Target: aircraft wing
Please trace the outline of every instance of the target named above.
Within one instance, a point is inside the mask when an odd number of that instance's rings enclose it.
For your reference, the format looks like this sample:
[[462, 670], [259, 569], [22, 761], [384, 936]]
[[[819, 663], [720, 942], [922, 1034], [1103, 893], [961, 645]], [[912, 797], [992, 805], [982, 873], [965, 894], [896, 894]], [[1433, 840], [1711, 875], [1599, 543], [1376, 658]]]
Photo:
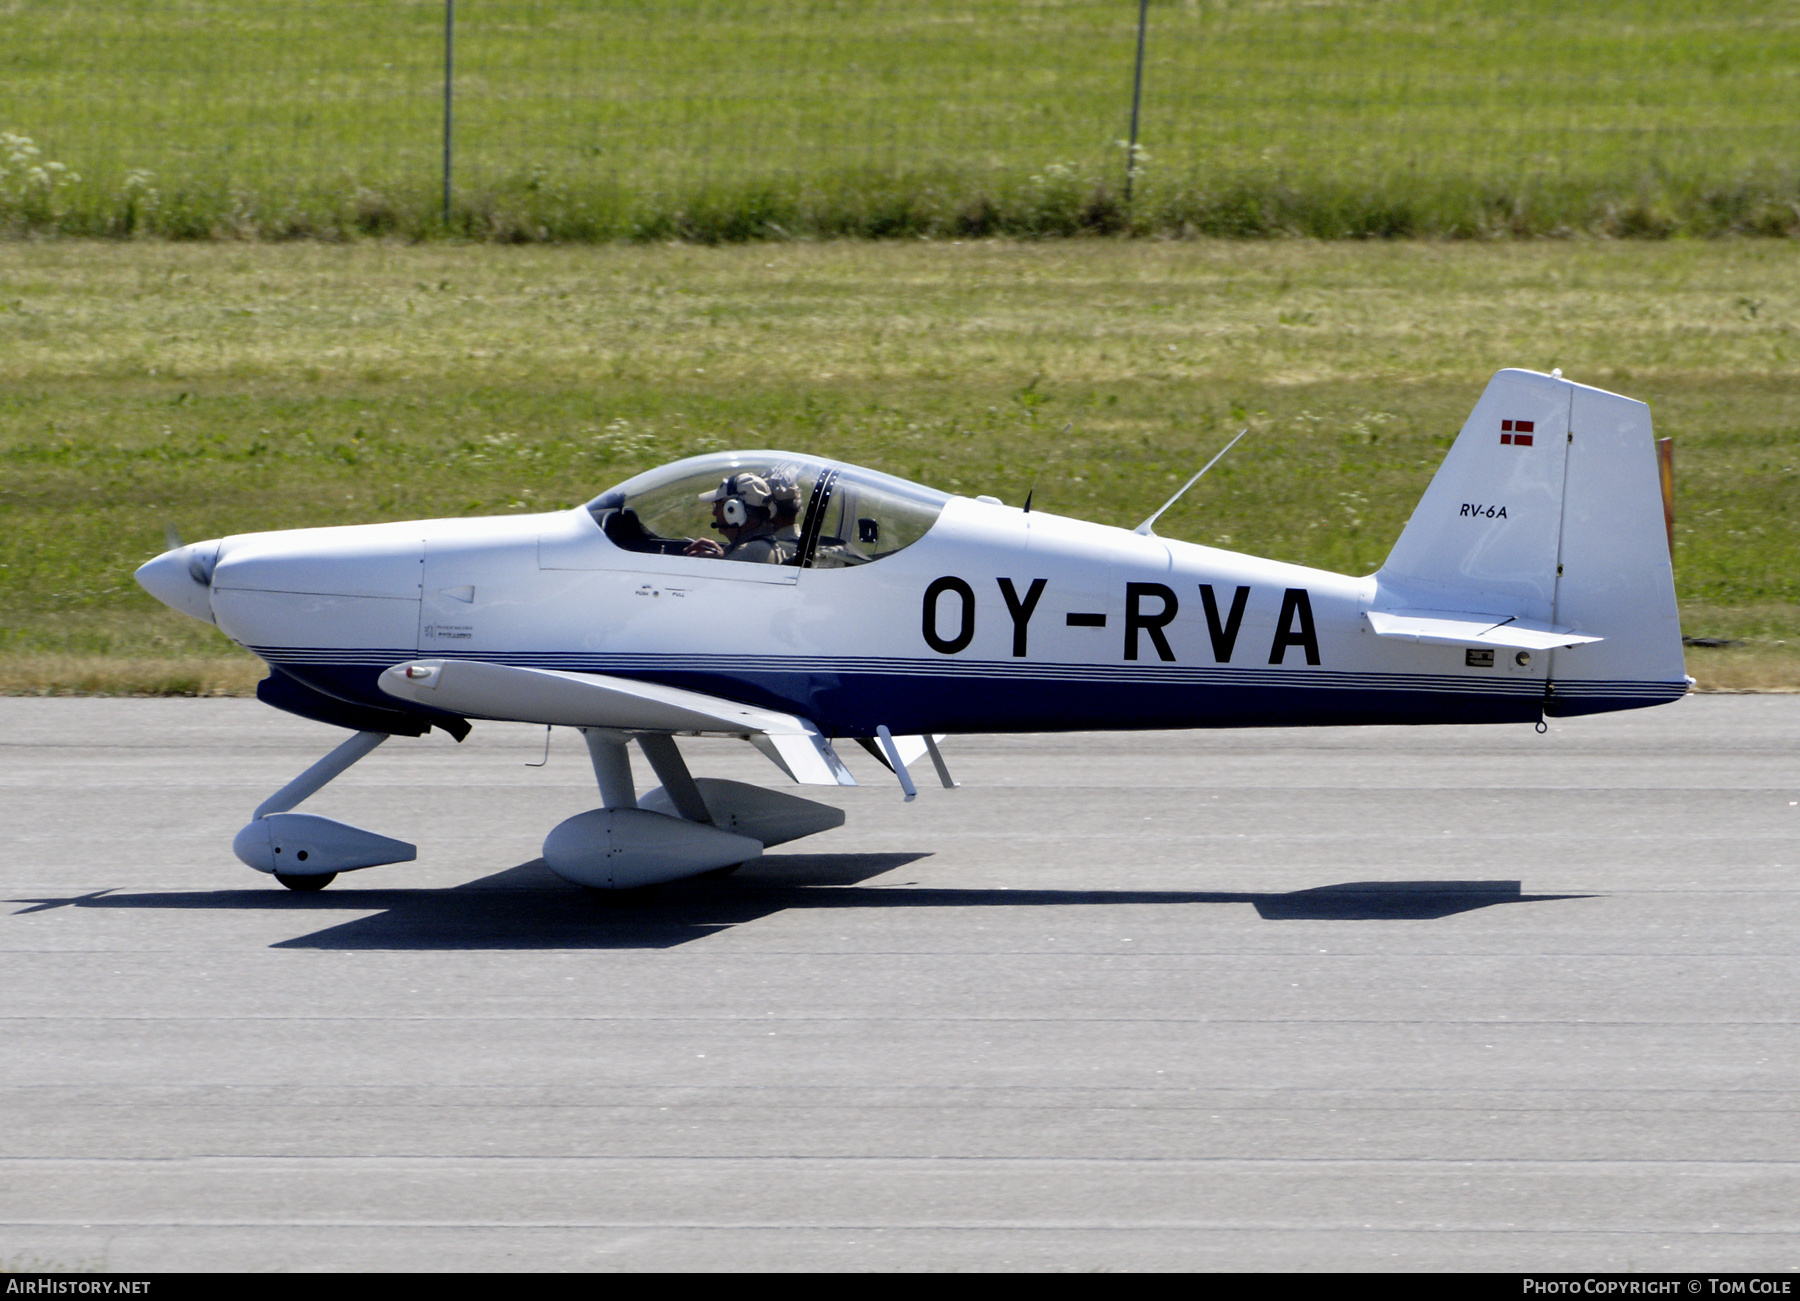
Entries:
[[398, 699], [468, 717], [647, 733], [728, 735], [748, 739], [800, 783], [822, 785], [857, 784], [817, 726], [804, 718], [673, 687], [603, 675], [528, 668], [467, 660], [428, 659], [396, 664], [379, 675], [379, 688]]
[[1427, 644], [1531, 650], [1544, 650], [1602, 641], [1601, 637], [1578, 633], [1568, 628], [1502, 614], [1425, 610], [1369, 610], [1363, 615], [1376, 635]]

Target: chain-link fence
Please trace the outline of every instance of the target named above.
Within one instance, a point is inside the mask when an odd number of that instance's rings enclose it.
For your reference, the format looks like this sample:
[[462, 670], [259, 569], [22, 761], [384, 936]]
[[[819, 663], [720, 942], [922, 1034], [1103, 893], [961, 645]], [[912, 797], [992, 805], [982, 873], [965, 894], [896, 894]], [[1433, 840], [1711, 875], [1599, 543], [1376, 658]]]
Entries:
[[[499, 238], [703, 237], [1146, 229], [1333, 234], [1529, 232], [1596, 224], [1625, 233], [1718, 229], [1788, 230], [1794, 223], [1793, 106], [1800, 67], [1800, 15], [1785, 4], [1659, 5], [1459, 4], [1436, 0], [1325, 4], [1163, 0], [1150, 4], [1141, 135], [1145, 156], [1130, 211], [1122, 200], [1140, 0], [843, 0], [698, 0], [601, 4], [564, 0], [462, 0], [454, 6], [452, 231]], [[0, 219], [13, 228], [122, 233], [297, 235], [442, 229], [447, 0], [92, 0], [79, 6], [22, 1], [8, 9], [0, 82]]]

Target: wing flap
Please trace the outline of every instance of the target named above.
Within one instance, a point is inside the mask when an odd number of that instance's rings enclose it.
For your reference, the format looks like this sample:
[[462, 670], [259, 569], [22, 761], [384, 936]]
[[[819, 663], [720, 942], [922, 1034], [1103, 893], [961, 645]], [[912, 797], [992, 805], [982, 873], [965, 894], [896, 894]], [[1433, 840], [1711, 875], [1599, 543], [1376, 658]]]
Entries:
[[760, 733], [747, 737], [754, 746], [797, 782], [802, 784], [854, 786], [858, 784], [837, 755], [826, 738], [815, 730], [808, 735]]
[[1377, 636], [1426, 644], [1532, 650], [1544, 650], [1597, 642], [1604, 639], [1542, 622], [1498, 614], [1430, 610], [1365, 611], [1364, 618]]

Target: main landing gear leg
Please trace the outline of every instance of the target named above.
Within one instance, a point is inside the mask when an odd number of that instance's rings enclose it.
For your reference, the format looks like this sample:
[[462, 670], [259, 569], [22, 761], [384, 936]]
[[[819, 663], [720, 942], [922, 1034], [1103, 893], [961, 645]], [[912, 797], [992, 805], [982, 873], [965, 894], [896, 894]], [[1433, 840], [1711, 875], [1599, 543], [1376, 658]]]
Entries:
[[[662, 784], [662, 792], [677, 815], [686, 821], [708, 825], [718, 825], [686, 763], [673, 736], [658, 734], [647, 734], [638, 736], [638, 743]], [[700, 874], [700, 879], [720, 879], [731, 875], [745, 864], [736, 862]]]
[[585, 727], [579, 729], [587, 746], [605, 809], [636, 809], [637, 803], [634, 782], [627, 749], [628, 735], [610, 729]]

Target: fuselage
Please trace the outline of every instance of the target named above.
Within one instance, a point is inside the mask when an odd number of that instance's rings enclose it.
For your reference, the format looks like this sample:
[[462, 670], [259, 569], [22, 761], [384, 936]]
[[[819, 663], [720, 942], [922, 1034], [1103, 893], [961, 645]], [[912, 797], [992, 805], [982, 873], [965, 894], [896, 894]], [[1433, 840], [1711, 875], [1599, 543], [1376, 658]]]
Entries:
[[225, 633], [292, 678], [339, 701], [393, 709], [375, 682], [382, 670], [415, 657], [462, 658], [646, 679], [803, 715], [830, 735], [870, 735], [881, 724], [897, 734], [1377, 723], [1516, 722], [1540, 718], [1555, 656], [1471, 656], [1459, 647], [1398, 642], [1372, 635], [1363, 615], [1380, 597], [1377, 582], [965, 498], [950, 498], [925, 535], [897, 552], [852, 568], [810, 569], [631, 551], [616, 545], [586, 509], [531, 516], [426, 521], [241, 535], [218, 542], [210, 573], [210, 615]]

